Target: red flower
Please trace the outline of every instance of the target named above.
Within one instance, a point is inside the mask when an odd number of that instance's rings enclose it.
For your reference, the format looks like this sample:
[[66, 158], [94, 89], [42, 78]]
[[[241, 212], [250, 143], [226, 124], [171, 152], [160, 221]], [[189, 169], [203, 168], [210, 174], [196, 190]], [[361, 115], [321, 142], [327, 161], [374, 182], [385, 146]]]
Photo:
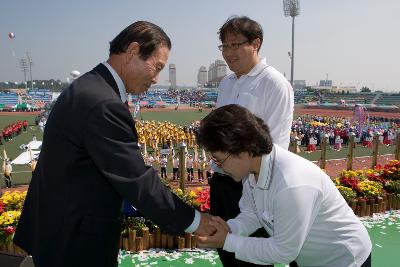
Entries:
[[16, 229], [14, 228], [16, 227], [11, 226], [7, 226], [4, 230], [4, 231], [6, 235], [10, 235], [14, 233]]
[[340, 180], [340, 184], [342, 184], [344, 186], [348, 187], [352, 189], [356, 192], [360, 193], [361, 191], [358, 185], [359, 182], [357, 178], [351, 177], [341, 177]]
[[204, 203], [206, 204], [201, 204], [200, 206], [200, 210], [203, 212], [208, 212], [210, 210], [210, 206], [209, 203]]
[[196, 200], [199, 204], [200, 202], [200, 210], [203, 212], [208, 212], [210, 208], [210, 195], [209, 197], [210, 192], [209, 189], [204, 189], [202, 190], [197, 192], [197, 196]]
[[0, 214], [4, 212], [5, 210], [5, 206], [3, 202], [1, 200], [0, 203]]
[[380, 171], [378, 170], [382, 170], [382, 165], [381, 164], [377, 164], [375, 167], [375, 170]]

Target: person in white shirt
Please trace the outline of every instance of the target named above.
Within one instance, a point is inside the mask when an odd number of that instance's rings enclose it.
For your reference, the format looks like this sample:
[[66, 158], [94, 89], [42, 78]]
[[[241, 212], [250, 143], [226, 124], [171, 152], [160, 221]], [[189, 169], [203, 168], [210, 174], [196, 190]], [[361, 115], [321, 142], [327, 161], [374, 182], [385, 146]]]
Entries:
[[174, 157], [172, 160], [173, 170], [173, 180], [177, 180], [179, 177], [179, 172], [178, 174], [179, 166], [179, 159], [178, 157]]
[[204, 174], [203, 174], [205, 167], [205, 161], [201, 155], [197, 161], [197, 167], [198, 181], [202, 183], [203, 183], [204, 178]]
[[[258, 54], [263, 41], [263, 31], [261, 25], [247, 17], [239, 17], [235, 16], [228, 19], [219, 30], [219, 38], [222, 43], [219, 47], [228, 66], [233, 73], [225, 77], [220, 83], [217, 101], [217, 107], [232, 104], [239, 104], [258, 116], [270, 127], [275, 143], [283, 148], [288, 149], [290, 138], [290, 133], [293, 116], [294, 98], [293, 90], [287, 79], [273, 67], [268, 65], [265, 60], [261, 60]], [[242, 194], [242, 184], [234, 181], [228, 176], [220, 174], [216, 168], [210, 184], [210, 210], [211, 214], [220, 216], [226, 220], [235, 217], [239, 212], [238, 203]], [[236, 261], [233, 254], [218, 250], [222, 263], [226, 266], [244, 266], [241, 262]]]
[[3, 172], [3, 176], [5, 180], [6, 189], [7, 188], [11, 188], [12, 186], [12, 179], [11, 175], [12, 171], [12, 167], [10, 159], [6, 158], [5, 158], [3, 162], [3, 168], [2, 166]]
[[155, 160], [151, 153], [150, 153], [145, 160], [145, 165], [149, 167], [152, 167], [153, 165], [153, 163]]
[[167, 176], [167, 165], [168, 161], [166, 156], [164, 154], [160, 160], [160, 164], [161, 178], [165, 178], [165, 179], [169, 178]]
[[[372, 245], [367, 231], [343, 198], [328, 175], [311, 162], [274, 144], [268, 127], [263, 121], [241, 106], [233, 104], [216, 109], [202, 120], [197, 141], [210, 152], [216, 164], [238, 182], [243, 181], [243, 195], [240, 201], [240, 214], [226, 223], [220, 218], [213, 219], [213, 224], [217, 229], [217, 233], [208, 237], [199, 237], [197, 244], [201, 247], [222, 248], [226, 251], [233, 252], [238, 259], [256, 264], [288, 263], [295, 260], [298, 266], [335, 266], [339, 267], [354, 266], [371, 266], [371, 253]], [[260, 226], [270, 234], [270, 238], [247, 237]]]
[[192, 180], [193, 182], [194, 176], [194, 171], [193, 167], [194, 163], [193, 161], [193, 157], [190, 153], [189, 156], [186, 160], [186, 166], [188, 175], [187, 176], [187, 180], [191, 182]]

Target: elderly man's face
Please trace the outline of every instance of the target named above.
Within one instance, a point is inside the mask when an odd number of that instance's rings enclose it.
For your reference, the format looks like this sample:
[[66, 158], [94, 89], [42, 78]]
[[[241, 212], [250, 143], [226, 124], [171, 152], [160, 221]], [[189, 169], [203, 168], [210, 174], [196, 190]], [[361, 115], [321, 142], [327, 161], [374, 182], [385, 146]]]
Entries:
[[146, 92], [151, 85], [157, 83], [158, 81], [160, 71], [163, 69], [167, 61], [168, 61], [169, 51], [168, 47], [162, 45], [155, 50], [150, 57], [145, 60], [141, 58], [139, 53], [134, 51], [133, 54], [127, 55], [126, 65], [126, 69], [123, 70], [124, 74], [123, 80], [126, 87], [127, 92], [135, 94], [140, 94]]

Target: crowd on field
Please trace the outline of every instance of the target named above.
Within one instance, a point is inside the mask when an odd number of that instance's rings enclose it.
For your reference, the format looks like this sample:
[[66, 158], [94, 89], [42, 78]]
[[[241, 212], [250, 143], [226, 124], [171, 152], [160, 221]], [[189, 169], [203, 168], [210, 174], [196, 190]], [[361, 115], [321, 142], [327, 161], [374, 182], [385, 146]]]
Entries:
[[26, 131], [27, 125], [28, 125], [26, 120], [20, 121], [19, 120], [14, 122], [4, 127], [2, 131], [0, 133], [0, 144], [3, 144], [3, 141], [7, 142], [11, 140], [18, 135], [21, 134], [22, 130]]
[[364, 122], [350, 118], [321, 116], [316, 116], [305, 114], [294, 119], [292, 123], [291, 136], [291, 141], [305, 147], [306, 151], [313, 152], [318, 147], [325, 136], [327, 138], [330, 146], [337, 150], [341, 149], [342, 145], [347, 145], [353, 134], [355, 143], [367, 147], [372, 147], [373, 136], [377, 134], [379, 135], [379, 139], [382, 144], [391, 145], [396, 138], [397, 131], [400, 127], [400, 119], [391, 119], [380, 117], [370, 117]]

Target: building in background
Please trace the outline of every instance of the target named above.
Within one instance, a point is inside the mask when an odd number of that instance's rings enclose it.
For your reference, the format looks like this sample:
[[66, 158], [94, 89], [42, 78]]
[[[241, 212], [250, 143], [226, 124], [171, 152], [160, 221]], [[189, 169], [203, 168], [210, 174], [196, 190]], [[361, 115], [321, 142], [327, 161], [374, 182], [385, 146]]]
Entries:
[[293, 85], [294, 92], [295, 91], [303, 91], [307, 89], [305, 89], [306, 85], [306, 81], [304, 80], [294, 80]]
[[208, 76], [207, 85], [209, 87], [217, 87], [222, 79], [226, 76], [227, 72], [227, 67], [226, 63], [222, 60], [215, 60], [215, 62], [210, 64], [208, 72]]
[[332, 80], [325, 79], [327, 80], [320, 80], [319, 86], [324, 87], [332, 87]]
[[170, 85], [172, 89], [176, 89], [177, 85], [176, 80], [176, 68], [175, 64], [169, 64], [169, 77]]
[[200, 87], [204, 86], [204, 85], [208, 80], [208, 74], [207, 70], [205, 66], [201, 66], [198, 72], [197, 79], [197, 85]]

